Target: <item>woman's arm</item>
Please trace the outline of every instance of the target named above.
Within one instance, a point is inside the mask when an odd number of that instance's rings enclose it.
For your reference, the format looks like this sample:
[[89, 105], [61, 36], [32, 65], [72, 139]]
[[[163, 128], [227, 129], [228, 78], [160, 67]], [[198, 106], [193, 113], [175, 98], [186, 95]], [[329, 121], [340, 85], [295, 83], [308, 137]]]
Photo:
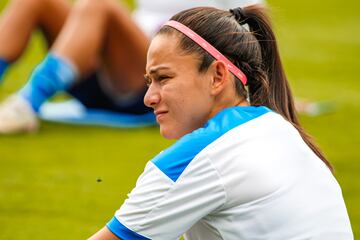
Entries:
[[112, 233], [107, 227], [104, 227], [96, 233], [87, 240], [119, 240], [119, 238]]

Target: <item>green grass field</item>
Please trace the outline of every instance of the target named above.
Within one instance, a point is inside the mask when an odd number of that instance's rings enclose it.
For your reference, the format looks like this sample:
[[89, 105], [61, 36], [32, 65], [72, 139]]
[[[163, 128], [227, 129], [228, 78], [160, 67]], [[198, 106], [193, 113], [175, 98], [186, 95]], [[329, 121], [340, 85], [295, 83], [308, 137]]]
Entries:
[[[115, 210], [121, 205], [127, 194], [133, 187], [138, 176], [142, 171], [147, 161], [172, 142], [160, 138], [157, 128], [133, 129], [117, 129], [93, 127], [80, 127], [42, 122], [41, 133], [30, 135], [0, 136], [0, 239], [84, 239], [100, 228], [112, 217]], [[359, 1], [353, 0], [343, 4], [333, 0], [324, 2], [307, 0], [301, 1], [271, 0], [272, 13], [285, 67], [296, 96], [305, 99], [319, 101], [333, 101], [337, 107], [334, 113], [314, 118], [302, 116], [301, 120], [304, 126], [315, 138], [335, 167], [336, 176], [342, 187], [355, 235], [360, 236], [360, 125], [360, 82], [358, 71], [360, 67], [360, 26]], [[0, 88], [0, 98], [2, 99], [17, 89], [26, 79], [34, 65], [43, 57], [42, 39], [36, 34], [27, 52], [9, 71], [3, 84]], [[0, 0], [0, 10], [5, 4], [6, 0]]]

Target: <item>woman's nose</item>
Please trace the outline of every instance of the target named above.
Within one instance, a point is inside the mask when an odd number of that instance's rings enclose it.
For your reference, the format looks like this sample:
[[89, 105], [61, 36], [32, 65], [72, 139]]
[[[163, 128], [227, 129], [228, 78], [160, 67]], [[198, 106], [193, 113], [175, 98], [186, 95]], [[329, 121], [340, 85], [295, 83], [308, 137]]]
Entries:
[[153, 83], [151, 83], [144, 97], [144, 103], [147, 107], [151, 107], [154, 108], [160, 101], [160, 95], [157, 85]]

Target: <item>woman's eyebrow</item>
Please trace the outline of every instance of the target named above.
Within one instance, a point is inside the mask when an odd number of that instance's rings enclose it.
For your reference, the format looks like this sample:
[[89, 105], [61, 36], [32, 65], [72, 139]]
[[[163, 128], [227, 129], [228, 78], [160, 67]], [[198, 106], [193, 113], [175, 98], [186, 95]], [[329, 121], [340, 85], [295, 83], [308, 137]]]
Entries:
[[156, 74], [159, 70], [170, 69], [169, 67], [163, 66], [158, 66], [160, 67], [156, 67], [151, 69], [150, 70], [149, 74]]

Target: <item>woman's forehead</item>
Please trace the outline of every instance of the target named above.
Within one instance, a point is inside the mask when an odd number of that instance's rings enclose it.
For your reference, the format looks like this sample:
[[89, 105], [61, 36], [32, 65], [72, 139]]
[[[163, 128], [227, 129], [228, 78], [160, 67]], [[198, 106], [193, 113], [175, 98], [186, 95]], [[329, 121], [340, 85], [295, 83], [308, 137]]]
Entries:
[[151, 43], [149, 47], [147, 58], [147, 64], [146, 69], [148, 73], [154, 68], [158, 68], [160, 66], [165, 66], [169, 67], [174, 66], [181, 67], [181, 65], [187, 65], [192, 62], [192, 58], [195, 62], [196, 60], [195, 55], [189, 54], [184, 54], [184, 51], [181, 50], [179, 46], [179, 38], [173, 34], [167, 35], [169, 34], [162, 34], [155, 36]]
[[152, 40], [149, 47], [148, 52], [148, 57], [157, 57], [158, 55], [162, 55], [161, 56], [170, 54], [176, 52], [176, 50], [179, 50], [178, 43], [178, 37], [175, 37], [172, 33], [171, 35], [167, 34], [159, 34], [161, 35], [156, 35]]

